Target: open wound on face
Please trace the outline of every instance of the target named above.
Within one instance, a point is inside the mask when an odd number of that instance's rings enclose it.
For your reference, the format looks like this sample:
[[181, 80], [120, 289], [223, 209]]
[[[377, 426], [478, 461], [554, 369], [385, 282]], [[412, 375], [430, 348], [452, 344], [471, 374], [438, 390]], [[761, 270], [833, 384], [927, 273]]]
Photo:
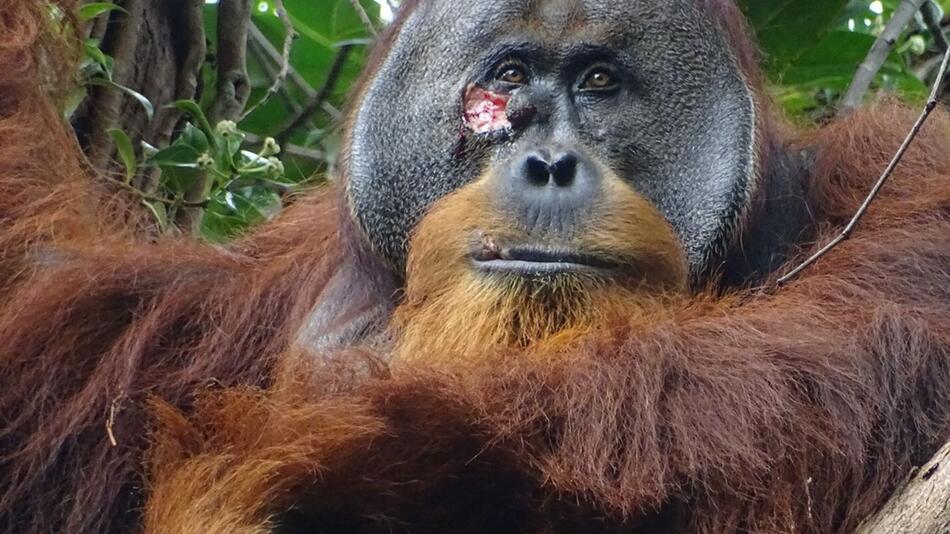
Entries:
[[493, 132], [510, 128], [511, 124], [507, 115], [507, 107], [510, 96], [492, 92], [476, 85], [470, 85], [466, 90], [464, 98], [464, 120], [468, 129], [477, 134]]

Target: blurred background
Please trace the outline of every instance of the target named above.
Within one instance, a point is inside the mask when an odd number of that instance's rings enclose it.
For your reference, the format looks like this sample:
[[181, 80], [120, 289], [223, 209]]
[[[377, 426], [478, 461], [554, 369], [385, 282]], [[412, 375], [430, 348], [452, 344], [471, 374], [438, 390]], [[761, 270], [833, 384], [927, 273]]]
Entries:
[[[391, 20], [399, 2], [392, 0], [117, 0], [113, 2], [84, 2], [77, 19], [50, 7], [56, 32], [79, 31], [85, 40], [84, 57], [72, 91], [63, 97], [63, 110], [89, 160], [109, 187], [139, 203], [148, 215], [146, 231], [162, 234], [189, 233], [214, 242], [227, 241], [250, 227], [272, 218], [301, 191], [327, 180], [336, 165], [346, 99], [365, 62], [372, 39]], [[902, 1], [898, 0], [738, 0], [759, 40], [774, 99], [800, 124], [819, 123], [835, 115], [856, 71]], [[950, 26], [950, 0], [927, 0], [911, 21], [899, 28], [899, 36], [862, 99], [887, 91], [914, 104], [922, 104], [937, 73], [945, 42], [939, 42]]]

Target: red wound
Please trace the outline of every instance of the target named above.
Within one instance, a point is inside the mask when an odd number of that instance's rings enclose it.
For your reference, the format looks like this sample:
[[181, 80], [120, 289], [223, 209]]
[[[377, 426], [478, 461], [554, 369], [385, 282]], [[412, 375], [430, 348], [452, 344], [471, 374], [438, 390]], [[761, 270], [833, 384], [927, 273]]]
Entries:
[[466, 91], [464, 99], [464, 119], [467, 127], [474, 133], [487, 133], [510, 128], [511, 124], [506, 111], [510, 96], [492, 92], [476, 85], [471, 85]]

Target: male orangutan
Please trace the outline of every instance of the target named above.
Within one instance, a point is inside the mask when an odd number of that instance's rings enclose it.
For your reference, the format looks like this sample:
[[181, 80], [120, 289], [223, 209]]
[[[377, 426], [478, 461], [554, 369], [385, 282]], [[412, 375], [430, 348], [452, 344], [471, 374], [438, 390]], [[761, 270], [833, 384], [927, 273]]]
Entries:
[[52, 74], [68, 71], [69, 54], [43, 31], [47, 10], [36, 0], [9, 0], [0, 21], [0, 530], [19, 533], [524, 532], [849, 533], [950, 435], [950, 120], [941, 112], [928, 124], [854, 237], [784, 288], [770, 282], [846, 222], [899, 144], [913, 113], [886, 102], [813, 132], [796, 133], [771, 110], [741, 17], [730, 0], [428, 0], [404, 2], [353, 99], [341, 175], [334, 185], [301, 199], [275, 222], [224, 248], [179, 239], [138, 240], [85, 171], [50, 101]]

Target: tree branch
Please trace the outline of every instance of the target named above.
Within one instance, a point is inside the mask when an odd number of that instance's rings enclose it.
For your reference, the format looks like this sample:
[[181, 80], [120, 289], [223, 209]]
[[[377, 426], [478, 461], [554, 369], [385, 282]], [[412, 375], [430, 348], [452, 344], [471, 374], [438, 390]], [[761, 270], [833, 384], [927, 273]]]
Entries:
[[875, 41], [869, 53], [858, 69], [856, 74], [841, 103], [841, 112], [851, 112], [860, 105], [871, 84], [890, 53], [892, 48], [905, 28], [927, 0], [903, 0], [897, 8], [881, 34]]
[[921, 8], [922, 17], [924, 24], [932, 35], [936, 44], [941, 52], [945, 52], [950, 46], [940, 24], [941, 10], [934, 0], [927, 0]]
[[[178, 68], [178, 82], [175, 89], [173, 100], [197, 99], [201, 80], [201, 75], [207, 53], [206, 39], [203, 14], [204, 0], [186, 0], [178, 11], [178, 18], [175, 22], [181, 25], [182, 30], [179, 34], [183, 41], [183, 51], [177, 61], [181, 64]], [[168, 146], [176, 127], [181, 120], [183, 112], [173, 107], [163, 106], [157, 112], [143, 137], [155, 146], [163, 147]], [[157, 189], [160, 172], [157, 168], [146, 168], [141, 169], [140, 175], [136, 177], [136, 186], [144, 192], [152, 193]]]
[[948, 66], [950, 62], [950, 48], [945, 54], [930, 95], [923, 111], [893, 158], [845, 229], [838, 236], [793, 270], [778, 280], [779, 285], [785, 284], [848, 238], [862, 219], [885, 184], [922, 128], [927, 119], [936, 107], [943, 88], [943, 81], [947, 74]]
[[[92, 128], [89, 134], [87, 149], [90, 161], [96, 169], [109, 170], [114, 152], [113, 142], [107, 131], [119, 125], [119, 110], [123, 100], [123, 93], [111, 87], [98, 87], [94, 96], [94, 101], [90, 106]], [[126, 13], [117, 12], [118, 30], [112, 49], [114, 61], [112, 81], [120, 85], [128, 85], [135, 65], [135, 56], [142, 19], [143, 9], [142, 0], [127, 0], [122, 6]]]
[[250, 91], [250, 85], [246, 65], [246, 51], [252, 4], [252, 0], [220, 0], [218, 5], [217, 42], [217, 94], [212, 110], [212, 122], [224, 120], [238, 121], [246, 104]]
[[[253, 0], [220, 0], [218, 5], [217, 38], [217, 77], [216, 96], [211, 112], [211, 119], [213, 123], [225, 120], [237, 121], [240, 117], [250, 93], [250, 83], [248, 74], [246, 57], [249, 26]], [[184, 201], [191, 206], [178, 211], [176, 225], [185, 229], [193, 235], [199, 235], [204, 211], [201, 204], [208, 196], [213, 178], [210, 173], [201, 173], [184, 195]]]
[[864, 521], [854, 534], [944, 534], [950, 531], [950, 466], [950, 443], [948, 443], [925, 465], [911, 474], [907, 482], [896, 492], [885, 506], [871, 517]]
[[377, 34], [377, 30], [371, 20], [367, 13], [361, 4], [359, 0], [350, 0], [351, 3], [354, 9], [358, 14], [363, 24], [367, 29], [371, 35], [376, 36]]
[[241, 116], [241, 120], [245, 119], [261, 106], [265, 104], [269, 99], [279, 92], [287, 77], [290, 69], [290, 65], [292, 46], [297, 34], [283, 4], [282, 0], [274, 0], [277, 15], [282, 22], [285, 30], [285, 35], [280, 63], [280, 69], [274, 77], [273, 82], [261, 99], [250, 108]]
[[354, 45], [342, 45], [339, 50], [323, 85], [306, 106], [289, 121], [286, 125], [282, 127], [274, 137], [279, 143], [284, 144], [287, 139], [292, 133], [309, 119], [313, 113], [320, 109], [335, 87], [343, 67]]
[[[255, 25], [251, 25], [249, 33], [252, 40], [270, 58], [274, 64], [280, 64], [281, 60], [280, 52], [278, 51]], [[317, 91], [291, 66], [289, 72], [288, 79], [303, 93], [308, 101], [312, 100], [316, 95]], [[328, 102], [323, 102], [322, 107], [323, 111], [329, 114], [334, 120], [338, 120], [343, 114], [338, 109]]]

